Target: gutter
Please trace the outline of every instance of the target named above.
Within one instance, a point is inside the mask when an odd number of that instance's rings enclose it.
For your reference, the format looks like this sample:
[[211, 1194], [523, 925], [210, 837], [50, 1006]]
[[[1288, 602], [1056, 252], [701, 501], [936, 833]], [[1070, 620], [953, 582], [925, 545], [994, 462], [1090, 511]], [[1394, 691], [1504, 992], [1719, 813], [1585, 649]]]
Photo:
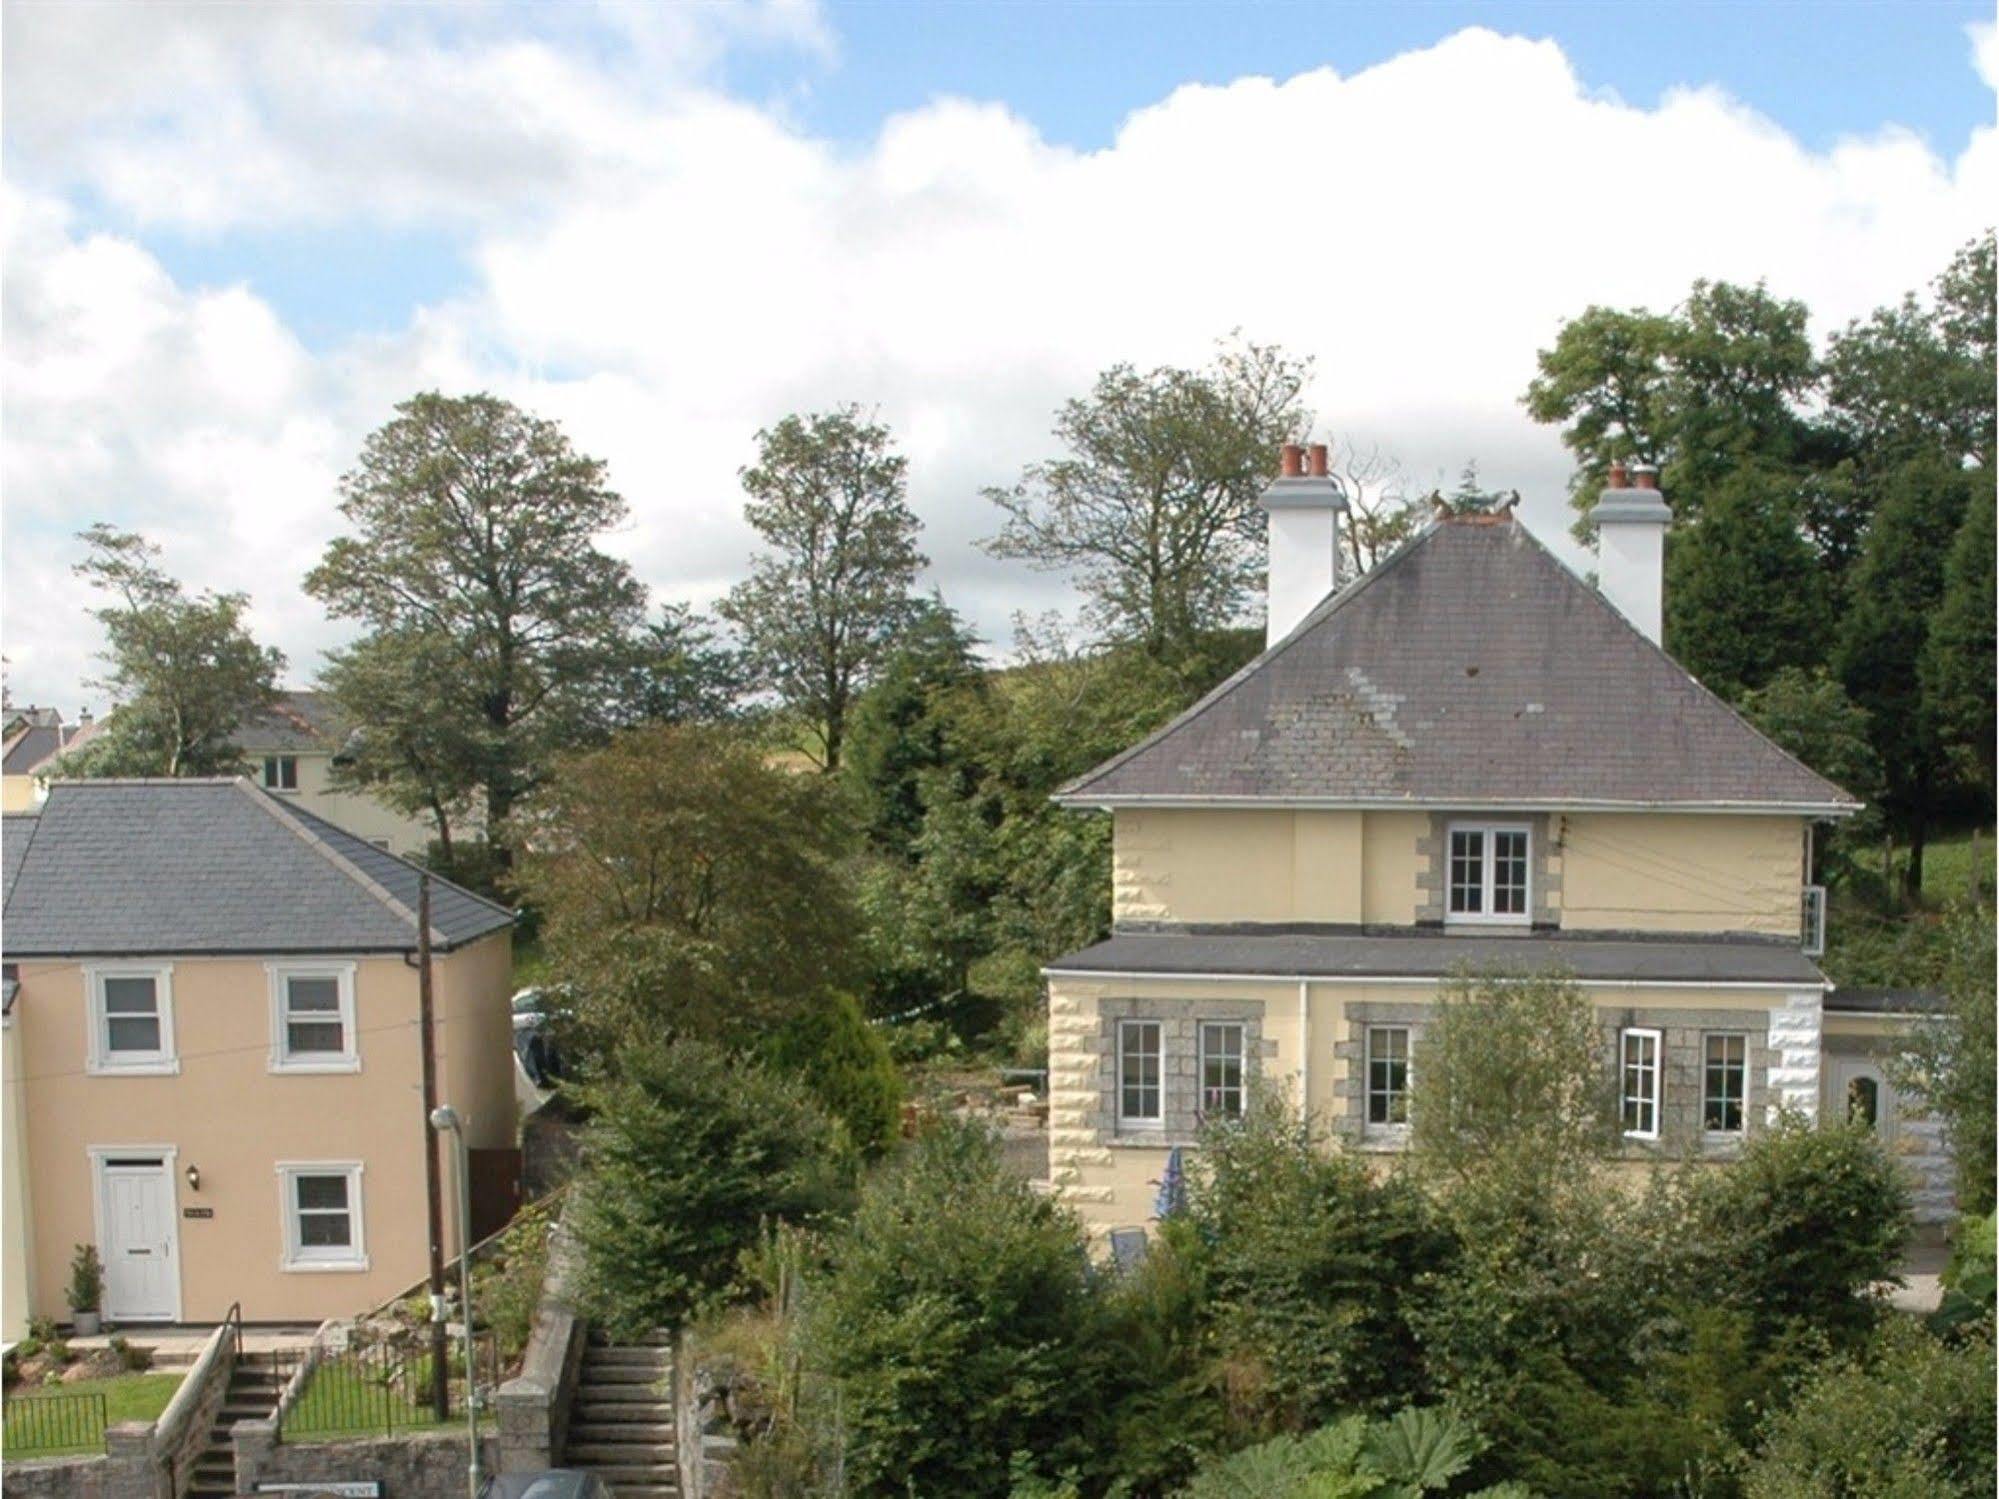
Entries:
[[1864, 809], [1861, 803], [1680, 802], [1656, 800], [1489, 800], [1478, 797], [1366, 800], [1324, 797], [1278, 797], [1258, 795], [1188, 796], [1170, 793], [1093, 795], [1077, 792], [1053, 794], [1050, 800], [1061, 806], [1079, 809], [1175, 809], [1409, 811], [1449, 810], [1453, 811], [1561, 813], [1594, 811], [1707, 815], [1779, 815], [1826, 819], [1849, 818]]
[[[1165, 972], [1044, 967], [1039, 971], [1043, 978], [1085, 980], [1178, 982], [1242, 982], [1298, 984], [1302, 991], [1309, 984], [1433, 987], [1454, 981], [1456, 973], [1430, 976], [1294, 974], [1226, 972]], [[1725, 979], [1672, 980], [1633, 978], [1590, 978], [1569, 976], [1578, 987], [1675, 990], [1732, 989], [1792, 992], [1814, 988], [1828, 992], [1835, 987], [1829, 980], [1807, 981]], [[1537, 975], [1498, 975], [1498, 982], [1528, 982]], [[1832, 1012], [1855, 1015], [1861, 1012]]]

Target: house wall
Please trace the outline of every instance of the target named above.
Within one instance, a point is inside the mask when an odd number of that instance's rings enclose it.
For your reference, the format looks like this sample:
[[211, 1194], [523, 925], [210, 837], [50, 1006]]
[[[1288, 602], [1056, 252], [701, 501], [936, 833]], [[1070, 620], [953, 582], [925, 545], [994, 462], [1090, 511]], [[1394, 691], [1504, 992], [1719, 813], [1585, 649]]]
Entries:
[[0, 1122], [0, 1196], [0, 1341], [12, 1342], [26, 1335], [35, 1288], [37, 1263], [35, 1256], [27, 1155], [27, 1119], [21, 1085], [20, 1052], [14, 1018], [10, 1013], [0, 1024]]
[[10, 775], [0, 776], [0, 813], [34, 812], [39, 804], [34, 778], [28, 775]]
[[[1194, 1132], [1119, 1135], [1106, 1111], [1115, 1017], [1136, 1015], [1191, 1027], [1201, 1020], [1252, 1017], [1262, 1044], [1257, 1062], [1263, 1077], [1302, 1099], [1336, 1148], [1360, 1151], [1384, 1170], [1398, 1162], [1403, 1141], [1394, 1135], [1369, 1136], [1360, 1128], [1357, 1102], [1363, 1071], [1358, 1038], [1369, 1019], [1403, 1024], [1430, 1011], [1438, 999], [1436, 986], [1393, 983], [1309, 983], [1302, 1026], [1298, 981], [1081, 979], [1062, 977], [1049, 980], [1050, 1088], [1050, 1177], [1058, 1196], [1075, 1207], [1093, 1235], [1151, 1223], [1160, 1179], [1172, 1148], [1196, 1149]], [[1587, 989], [1609, 1038], [1620, 1024], [1657, 1025], [1667, 1036], [1666, 1114], [1684, 1120], [1699, 1077], [1688, 1065], [1692, 1047], [1706, 1028], [1751, 1032], [1751, 1131], [1777, 1106], [1816, 1103], [1819, 993], [1735, 988], [1689, 989], [1604, 986]], [[1648, 1161], [1688, 1155], [1722, 1160], [1725, 1148], [1630, 1144], [1629, 1173], [1641, 1175]], [[1175, 1066], [1173, 1034], [1168, 1032], [1168, 1124], [1175, 1123], [1170, 1098]], [[1798, 1038], [1809, 1015], [1810, 1045]], [[1420, 1036], [1412, 1069], [1420, 1069]]]
[[[1119, 924], [1259, 922], [1407, 925], [1439, 914], [1436, 813], [1333, 810], [1119, 809], [1114, 813], [1113, 910]], [[1797, 817], [1672, 814], [1577, 813], [1524, 819], [1538, 828], [1536, 910], [1565, 929], [1753, 933], [1790, 937], [1799, 931], [1801, 889], [1805, 881], [1805, 823]]]
[[[263, 958], [172, 958], [172, 1001], [179, 1074], [154, 1076], [93, 1075], [86, 1071], [88, 1008], [82, 963], [20, 961], [15, 1017], [23, 1075], [18, 1091], [30, 1124], [26, 1165], [34, 1196], [32, 1251], [40, 1266], [67, 1265], [75, 1245], [96, 1240], [91, 1146], [170, 1146], [183, 1321], [217, 1320], [239, 1299], [248, 1320], [315, 1321], [372, 1307], [421, 1277], [427, 1261], [417, 973], [400, 955], [355, 960], [355, 1012], [361, 1070], [352, 1073], [286, 1074], [270, 1070], [271, 981]], [[511, 1056], [504, 932], [436, 961], [440, 1097], [468, 1115], [472, 1144], [511, 1143], [511, 1106], [502, 1107]], [[366, 1269], [284, 1270], [285, 1229], [278, 1162], [359, 1161]], [[43, 1274], [32, 1292], [33, 1313], [66, 1318], [61, 1277]], [[201, 1174], [198, 1192], [185, 1179], [190, 1166]], [[189, 1208], [209, 1210], [213, 1217], [188, 1218]]]
[[[405, 817], [365, 793], [332, 788], [332, 756], [330, 752], [288, 751], [297, 758], [297, 791], [269, 788], [274, 795], [296, 802], [308, 811], [360, 837], [371, 841], [386, 840], [391, 851], [406, 856], [423, 856], [435, 835], [428, 819]], [[262, 785], [263, 752], [249, 752], [251, 778]]]

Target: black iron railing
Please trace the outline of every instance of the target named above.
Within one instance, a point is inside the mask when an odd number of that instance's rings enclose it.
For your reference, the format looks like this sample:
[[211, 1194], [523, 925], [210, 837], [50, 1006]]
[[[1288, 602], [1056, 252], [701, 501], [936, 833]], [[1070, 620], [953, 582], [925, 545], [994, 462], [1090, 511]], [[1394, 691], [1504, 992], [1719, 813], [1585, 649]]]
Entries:
[[82, 1394], [43, 1394], [11, 1396], [4, 1401], [4, 1456], [12, 1458], [99, 1451], [103, 1450], [106, 1421], [106, 1403], [103, 1393]]
[[[324, 1436], [385, 1434], [440, 1424], [432, 1399], [430, 1356], [426, 1339], [422, 1344], [380, 1341], [340, 1348], [324, 1347], [291, 1403], [280, 1412], [280, 1441]], [[478, 1391], [488, 1395], [499, 1383], [498, 1347], [490, 1332], [480, 1332], [473, 1340]], [[466, 1396], [463, 1345], [455, 1342], [449, 1347], [449, 1420], [462, 1420]], [[303, 1351], [277, 1359], [281, 1386], [287, 1384], [306, 1356]]]

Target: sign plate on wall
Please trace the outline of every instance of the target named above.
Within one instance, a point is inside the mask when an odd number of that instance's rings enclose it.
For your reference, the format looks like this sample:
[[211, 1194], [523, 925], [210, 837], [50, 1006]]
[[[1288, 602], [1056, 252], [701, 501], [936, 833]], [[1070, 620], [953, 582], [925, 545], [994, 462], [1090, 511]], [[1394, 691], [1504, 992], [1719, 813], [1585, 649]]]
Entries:
[[183, 1219], [212, 1219], [214, 1215], [214, 1209], [210, 1207], [183, 1207]]
[[259, 1482], [254, 1486], [257, 1493], [304, 1493], [329, 1495], [339, 1499], [380, 1499], [382, 1488], [380, 1481], [320, 1481], [316, 1482]]

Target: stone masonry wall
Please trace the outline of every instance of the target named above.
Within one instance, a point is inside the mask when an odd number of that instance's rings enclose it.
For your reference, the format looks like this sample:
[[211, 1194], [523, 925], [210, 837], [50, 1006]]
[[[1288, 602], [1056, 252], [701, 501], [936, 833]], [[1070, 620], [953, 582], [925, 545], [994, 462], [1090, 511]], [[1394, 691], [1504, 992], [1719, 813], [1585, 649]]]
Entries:
[[[237, 1494], [254, 1494], [258, 1483], [301, 1483], [372, 1480], [381, 1483], [384, 1499], [464, 1499], [468, 1486], [468, 1441], [463, 1428], [380, 1438], [326, 1442], [277, 1442], [274, 1422], [242, 1421], [233, 1428]], [[482, 1471], [492, 1473], [498, 1461], [497, 1442], [488, 1434], [481, 1439]]]

